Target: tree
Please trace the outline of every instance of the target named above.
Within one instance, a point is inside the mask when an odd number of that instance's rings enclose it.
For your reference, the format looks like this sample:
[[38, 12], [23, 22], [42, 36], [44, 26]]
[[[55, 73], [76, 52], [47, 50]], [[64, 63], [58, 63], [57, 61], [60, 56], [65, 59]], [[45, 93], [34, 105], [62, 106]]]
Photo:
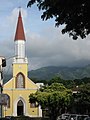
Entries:
[[56, 76], [54, 77], [50, 80], [48, 80], [48, 84], [51, 85], [53, 83], [62, 83], [65, 87], [70, 89], [74, 87], [75, 83], [74, 84], [74, 80], [64, 80], [59, 77], [60, 76]]
[[71, 36], [76, 40], [79, 36], [83, 39], [84, 38], [89, 34], [90, 34], [90, 0], [31, 0], [29, 1], [27, 6], [30, 7], [35, 3], [36, 3], [38, 8], [40, 9], [38, 10], [43, 10], [43, 15], [42, 13], [41, 17], [43, 20], [47, 20], [54, 17], [55, 19], [55, 24], [58, 28], [61, 24], [62, 25], [66, 26], [62, 29], [62, 34], [67, 33]]
[[45, 110], [46, 109], [48, 109], [48, 113], [50, 118], [50, 120], [54, 120], [56, 119], [59, 114], [60, 116], [61, 111], [64, 110], [66, 109], [64, 108], [68, 108], [72, 99], [72, 91], [68, 89], [66, 89], [63, 85], [63, 84], [58, 83], [54, 83], [49, 86], [42, 87], [41, 89], [34, 94], [30, 94], [29, 98], [29, 102], [31, 103], [35, 102], [33, 103], [37, 102], [40, 106], [41, 104], [41, 108]]
[[[83, 84], [79, 86], [79, 90], [77, 94], [76, 93], [74, 97], [75, 101], [75, 106], [77, 106], [77, 112], [84, 114], [88, 114], [90, 111], [90, 83], [86, 83], [88, 84]], [[82, 110], [82, 108], [83, 108], [83, 109]]]

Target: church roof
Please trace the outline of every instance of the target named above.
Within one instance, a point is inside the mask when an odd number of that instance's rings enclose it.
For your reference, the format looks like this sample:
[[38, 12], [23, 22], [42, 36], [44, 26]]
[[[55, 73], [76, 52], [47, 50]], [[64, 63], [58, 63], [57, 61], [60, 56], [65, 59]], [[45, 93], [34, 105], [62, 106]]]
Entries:
[[19, 13], [17, 25], [16, 29], [15, 38], [14, 40], [16, 41], [17, 40], [25, 40], [25, 37], [23, 25], [21, 13], [21, 11], [19, 11]]

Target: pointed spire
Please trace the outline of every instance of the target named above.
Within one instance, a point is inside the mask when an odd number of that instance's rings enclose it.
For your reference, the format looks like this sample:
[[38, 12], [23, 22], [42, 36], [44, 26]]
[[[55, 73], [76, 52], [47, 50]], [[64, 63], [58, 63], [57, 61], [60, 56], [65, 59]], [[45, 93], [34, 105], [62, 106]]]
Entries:
[[19, 40], [25, 40], [25, 37], [23, 25], [21, 14], [21, 10], [19, 10], [19, 14], [18, 19], [16, 31], [15, 38], [14, 40], [16, 41]]

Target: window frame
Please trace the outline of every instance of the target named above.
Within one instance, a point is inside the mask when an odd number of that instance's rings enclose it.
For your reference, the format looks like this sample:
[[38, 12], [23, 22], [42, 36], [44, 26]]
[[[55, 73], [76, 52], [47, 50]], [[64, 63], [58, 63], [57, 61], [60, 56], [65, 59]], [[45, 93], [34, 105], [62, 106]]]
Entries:
[[[23, 73], [19, 72], [16, 77], [16, 83], [15, 88], [19, 89], [20, 88], [22, 89], [25, 88], [25, 75], [24, 77]], [[23, 79], [23, 87], [19, 87], [18, 86], [18, 79], [19, 75], [21, 75]]]

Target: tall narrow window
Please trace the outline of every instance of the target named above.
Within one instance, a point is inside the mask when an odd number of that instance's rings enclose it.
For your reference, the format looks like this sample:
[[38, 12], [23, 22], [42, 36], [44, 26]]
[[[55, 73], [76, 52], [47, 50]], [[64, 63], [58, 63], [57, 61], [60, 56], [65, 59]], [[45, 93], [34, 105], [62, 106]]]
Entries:
[[22, 73], [18, 73], [16, 79], [16, 88], [25, 88], [25, 78], [23, 74]]

